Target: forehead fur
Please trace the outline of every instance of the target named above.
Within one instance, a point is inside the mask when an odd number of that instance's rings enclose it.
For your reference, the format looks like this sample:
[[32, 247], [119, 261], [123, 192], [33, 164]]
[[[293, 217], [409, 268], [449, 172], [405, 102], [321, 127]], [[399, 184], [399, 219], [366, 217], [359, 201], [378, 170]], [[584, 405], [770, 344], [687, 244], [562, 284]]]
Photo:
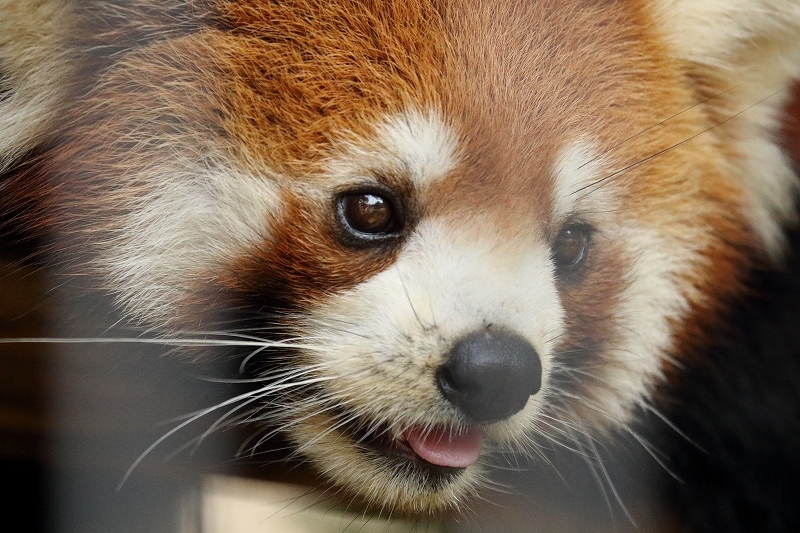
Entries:
[[[587, 137], [597, 149], [596, 155], [604, 155], [634, 132], [647, 130], [658, 120], [683, 110], [691, 99], [681, 86], [646, 16], [636, 3], [611, 3], [546, 1], [530, 2], [459, 2], [447, 5], [445, 20], [448, 42], [444, 115], [458, 130], [464, 155], [462, 167], [436, 193], [441, 202], [432, 207], [434, 212], [453, 208], [452, 197], [463, 201], [466, 217], [474, 209], [502, 209], [512, 217], [522, 212], [538, 214], [542, 226], [553, 221], [554, 215], [570, 214], [553, 207], [553, 164], [567, 148]], [[648, 134], [606, 157], [610, 161], [632, 158], [655, 151], [650, 145], [656, 137]], [[599, 169], [573, 169], [588, 175]]]
[[420, 109], [437, 108], [445, 44], [441, 27], [441, 14], [428, 2], [398, 0], [326, 2], [296, 0], [288, 2], [222, 2], [218, 9], [223, 31], [209, 31], [205, 41], [208, 50], [222, 70], [220, 92], [228, 98], [222, 107], [225, 129], [241, 143], [248, 156], [264, 160], [271, 168], [281, 171], [292, 169], [309, 170], [326, 152], [333, 139], [363, 138], [376, 123], [409, 107]]
[[[527, 2], [421, 1], [316, 2], [298, 0], [287, 2], [220, 2], [197, 33], [153, 44], [127, 60], [140, 85], [160, 85], [159, 91], [176, 107], [172, 100], [185, 99], [187, 83], [194, 88], [192, 119], [213, 126], [240, 158], [259, 162], [279, 173], [294, 174], [317, 170], [336, 140], [361, 140], [377, 125], [409, 109], [441, 111], [445, 121], [465, 136], [474, 159], [501, 172], [500, 162], [519, 159], [508, 155], [526, 155], [540, 169], [562, 145], [567, 130], [597, 130], [597, 112], [608, 115], [641, 103], [626, 84], [635, 80], [641, 87], [658, 78], [658, 67], [643, 49], [642, 16], [629, 4], [598, 4], [576, 0]], [[603, 129], [609, 136], [608, 125], [620, 121], [605, 121]], [[650, 107], [659, 98], [647, 98]]]

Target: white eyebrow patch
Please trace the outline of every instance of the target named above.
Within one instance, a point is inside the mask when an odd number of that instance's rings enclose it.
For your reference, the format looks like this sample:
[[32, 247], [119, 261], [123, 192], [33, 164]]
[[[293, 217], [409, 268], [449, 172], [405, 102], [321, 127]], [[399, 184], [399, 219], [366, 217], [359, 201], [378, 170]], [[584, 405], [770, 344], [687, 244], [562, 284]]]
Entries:
[[607, 183], [602, 179], [610, 174], [603, 159], [595, 147], [585, 139], [580, 139], [565, 146], [558, 154], [555, 160], [552, 173], [552, 179], [554, 191], [554, 219], [559, 220], [578, 212], [585, 213], [590, 212], [605, 211], [613, 208], [616, 204]]
[[433, 109], [423, 113], [415, 109], [409, 109], [399, 114], [391, 115], [374, 127], [374, 133], [366, 139], [349, 138], [342, 145], [337, 155], [327, 161], [326, 177], [329, 184], [343, 184], [352, 182], [354, 178], [381, 172], [401, 175], [410, 180], [415, 187], [422, 188], [446, 177], [458, 162], [458, 139], [456, 134]]
[[434, 111], [423, 114], [415, 110], [410, 110], [391, 118], [378, 127], [378, 141], [396, 161], [401, 163], [412, 181], [418, 187], [428, 185], [446, 176], [454, 167], [457, 160], [457, 139], [455, 134]]

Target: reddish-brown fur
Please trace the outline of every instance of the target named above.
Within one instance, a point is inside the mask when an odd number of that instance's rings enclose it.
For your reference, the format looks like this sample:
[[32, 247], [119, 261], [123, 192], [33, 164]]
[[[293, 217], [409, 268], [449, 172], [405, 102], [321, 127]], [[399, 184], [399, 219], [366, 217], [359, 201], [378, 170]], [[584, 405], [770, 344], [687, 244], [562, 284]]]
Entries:
[[[181, 164], [198, 173], [216, 165], [249, 179], [270, 181], [280, 207], [253, 222], [260, 240], [207, 263], [202, 256], [180, 278], [172, 317], [153, 321], [185, 327], [206, 323], [203, 308], [222, 314], [240, 305], [241, 295], [261, 297], [300, 312], [363, 284], [394, 265], [419, 220], [435, 220], [482, 240], [493, 240], [500, 256], [516, 245], [553, 244], [566, 220], [554, 208], [554, 163], [563, 147], [584, 139], [608, 172], [576, 197], [610, 190], [618, 203], [606, 213], [567, 213], [565, 217], [610, 219], [608, 234], [598, 226], [585, 271], [577, 280], [558, 280], [566, 332], [558, 344], [564, 364], [602, 363], [591, 380], [558, 384], [592, 401], [613, 391], [603, 380], [615, 370], [611, 348], [627, 333], [619, 323], [638, 258], [627, 243], [613, 241], [614, 230], [626, 227], [651, 230], [658, 244], [692, 257], [675, 276], [689, 309], [673, 326], [670, 352], [660, 354], [664, 370], [671, 373], [675, 359], [697, 356], [708, 328], [721, 319], [723, 307], [740, 289], [746, 271], [758, 258], [756, 237], [741, 214], [745, 209], [744, 193], [727, 173], [726, 160], [740, 156], [728, 141], [725, 118], [731, 114], [721, 83], [672, 57], [645, 1], [542, 0], [534, 2], [471, 0], [203, 1], [200, 7], [174, 9], [182, 24], [157, 16], [124, 22], [88, 39], [87, 47], [113, 43], [118, 49], [87, 56], [72, 81], [75, 103], [60, 111], [36, 161], [13, 176], [39, 206], [28, 222], [54, 232], [67, 255], [81, 260], [67, 271], [93, 274], [114, 293], [118, 279], [105, 273], [103, 259], [128, 243], [133, 232], [161, 228], [127, 227], [154, 193], [191, 182], [193, 175], [174, 170]], [[412, 111], [439, 117], [457, 138], [457, 162], [446, 177], [421, 186], [401, 172], [388, 174], [376, 164], [344, 183], [332, 183], [330, 167], [354, 145], [369, 151], [384, 120]], [[360, 181], [377, 181], [404, 196], [406, 232], [392, 246], [359, 248], [345, 245], [337, 233], [333, 195]], [[450, 505], [432, 497], [390, 504], [417, 510]], [[127, 33], [154, 25], [153, 35], [133, 45]], [[167, 252], [159, 249], [151, 262], [157, 264]], [[694, 106], [709, 97], [713, 104]]]

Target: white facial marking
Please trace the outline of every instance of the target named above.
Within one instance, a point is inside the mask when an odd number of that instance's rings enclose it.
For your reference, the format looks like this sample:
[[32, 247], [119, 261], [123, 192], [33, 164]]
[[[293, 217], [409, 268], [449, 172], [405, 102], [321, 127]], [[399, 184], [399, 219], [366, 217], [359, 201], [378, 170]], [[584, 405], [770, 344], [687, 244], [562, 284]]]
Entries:
[[629, 420], [633, 408], [649, 395], [651, 387], [662, 375], [663, 356], [672, 347], [673, 321], [679, 320], [688, 309], [685, 284], [680, 275], [692, 269], [700, 254], [685, 242], [675, 243], [663, 228], [648, 227], [627, 211], [620, 211], [619, 188], [624, 181], [613, 179], [615, 169], [602, 156], [600, 151], [585, 139], [580, 139], [565, 146], [559, 153], [554, 166], [554, 214], [556, 221], [575, 214], [593, 225], [602, 234], [595, 239], [595, 246], [621, 245], [628, 262], [620, 273], [625, 285], [618, 307], [607, 318], [614, 321], [617, 340], [604, 357], [611, 362], [604, 370], [606, 386], [594, 389], [595, 403], [606, 415], [606, 422], [623, 424]]
[[392, 118], [378, 128], [379, 142], [403, 164], [417, 187], [424, 186], [444, 177], [452, 170], [457, 158], [457, 148], [456, 136], [434, 112], [430, 111], [425, 115], [415, 111], [410, 111]]
[[424, 113], [412, 109], [390, 117], [375, 127], [374, 137], [357, 142], [349, 141], [344, 143], [339, 156], [330, 160], [326, 166], [332, 183], [352, 182], [355, 178], [368, 176], [376, 172], [400, 174], [410, 179], [416, 187], [421, 188], [442, 179], [451, 172], [458, 160], [458, 140], [453, 130], [432, 110]]
[[562, 220], [571, 214], [580, 213], [588, 213], [592, 214], [612, 209], [617, 204], [602, 178], [610, 174], [598, 150], [591, 145], [587, 140], [580, 139], [565, 146], [559, 153], [553, 167], [552, 178], [554, 189], [554, 220]]
[[663, 358], [673, 346], [674, 324], [679, 322], [689, 308], [686, 283], [680, 275], [691, 270], [699, 259], [698, 252], [674, 243], [657, 229], [630, 223], [609, 229], [608, 238], [624, 244], [626, 257], [631, 258], [625, 277], [627, 284], [620, 299], [621, 303], [614, 317], [621, 337], [608, 355], [620, 363], [609, 367], [607, 398], [599, 400], [611, 419], [619, 423], [626, 423], [634, 407], [649, 397], [653, 385], [663, 378]]
[[270, 222], [277, 216], [280, 204], [274, 180], [241, 172], [228, 167], [205, 168], [188, 162], [180, 169], [173, 164], [158, 175], [142, 178], [160, 183], [148, 194], [139, 200], [115, 240], [109, 243], [102, 256], [103, 267], [112, 286], [120, 290], [119, 300], [137, 317], [145, 317], [152, 323], [165, 323], [174, 318], [183, 295], [195, 293], [203, 278], [232, 259], [263, 243], [270, 233]]

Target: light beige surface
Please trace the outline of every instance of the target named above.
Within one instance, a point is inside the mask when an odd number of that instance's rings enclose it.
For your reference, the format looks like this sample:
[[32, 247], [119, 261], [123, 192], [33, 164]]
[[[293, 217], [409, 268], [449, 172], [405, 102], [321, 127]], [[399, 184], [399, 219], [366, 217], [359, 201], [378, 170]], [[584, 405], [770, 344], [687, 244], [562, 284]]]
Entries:
[[344, 504], [337, 505], [326, 499], [331, 495], [303, 486], [283, 484], [217, 476], [207, 479], [203, 488], [203, 533], [408, 533], [412, 531], [435, 533], [442, 531], [437, 525], [433, 524], [381, 518], [347, 511]]

